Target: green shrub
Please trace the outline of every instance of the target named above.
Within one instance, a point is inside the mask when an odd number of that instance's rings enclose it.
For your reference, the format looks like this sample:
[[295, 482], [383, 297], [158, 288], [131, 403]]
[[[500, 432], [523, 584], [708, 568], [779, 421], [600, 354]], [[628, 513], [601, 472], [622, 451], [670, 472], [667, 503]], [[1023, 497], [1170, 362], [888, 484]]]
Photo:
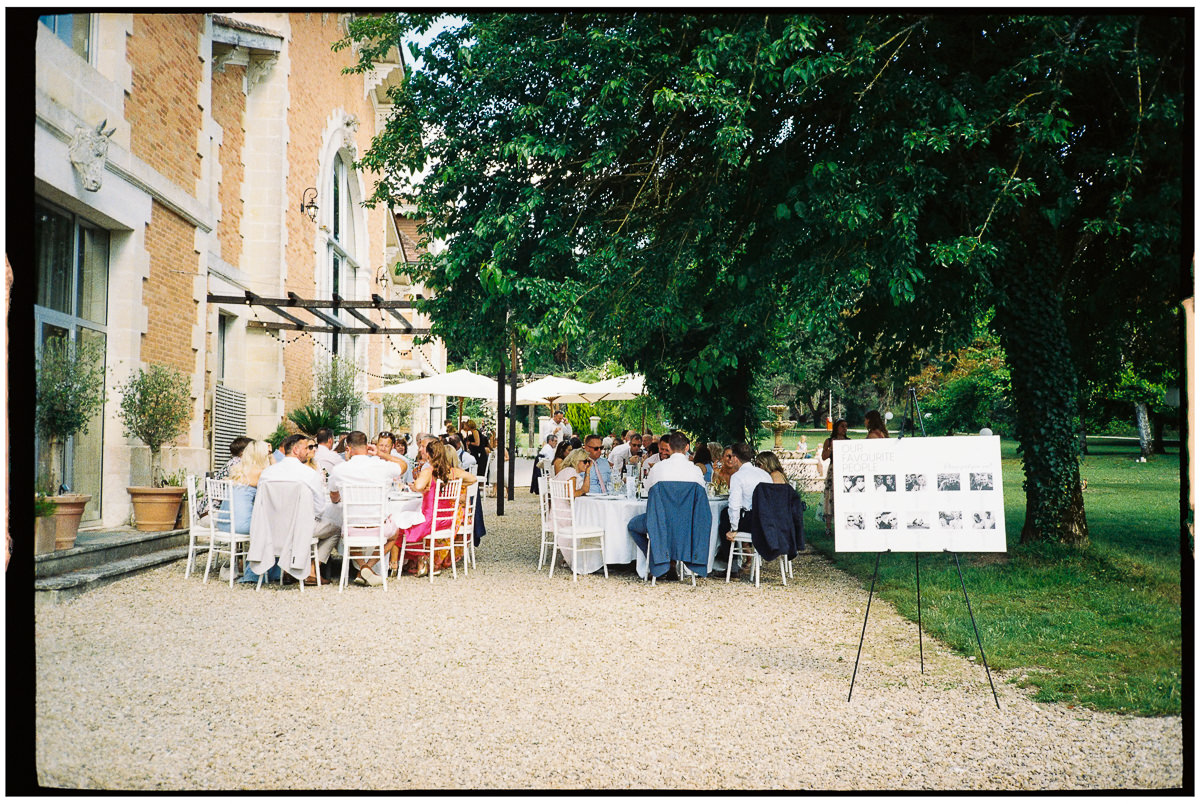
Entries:
[[57, 505], [46, 495], [42, 493], [37, 493], [35, 499], [35, 518], [45, 517], [54, 515], [57, 509]]
[[292, 411], [287, 417], [305, 434], [313, 437], [322, 428], [328, 428], [336, 433], [345, 431], [349, 427], [345, 421], [330, 411], [312, 405], [308, 405]]
[[283, 421], [281, 422], [274, 431], [265, 437], [266, 442], [270, 445], [272, 451], [278, 449], [282, 443], [292, 432]]
[[313, 399], [311, 405], [328, 413], [347, 423], [352, 423], [366, 404], [365, 397], [356, 388], [358, 369], [353, 360], [337, 356], [333, 356], [327, 365], [317, 367], [314, 380]]
[[140, 369], [118, 387], [121, 397], [119, 412], [126, 436], [137, 437], [151, 450], [151, 485], [160, 485], [162, 480], [161, 449], [163, 444], [174, 442], [184, 432], [191, 417], [192, 407], [188, 379], [181, 371], [158, 364], [151, 364], [145, 369]]

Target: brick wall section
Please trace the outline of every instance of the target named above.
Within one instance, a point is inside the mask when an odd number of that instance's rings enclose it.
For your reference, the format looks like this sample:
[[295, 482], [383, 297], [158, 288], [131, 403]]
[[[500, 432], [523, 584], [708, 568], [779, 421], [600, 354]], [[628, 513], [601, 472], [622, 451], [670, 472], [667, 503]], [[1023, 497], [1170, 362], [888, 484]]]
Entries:
[[[197, 258], [194, 246], [195, 228], [156, 200], [152, 204], [151, 220], [145, 231], [145, 243], [150, 262], [149, 278], [143, 280], [142, 299], [148, 310], [148, 329], [141, 337], [140, 351], [143, 362], [164, 364], [191, 376], [195, 365], [195, 351], [192, 347], [192, 323], [197, 319], [197, 305], [193, 297], [193, 279], [196, 270]], [[186, 433], [176, 445], [188, 446]]]
[[[343, 36], [334, 13], [296, 13], [291, 15], [290, 61], [293, 67], [289, 80], [289, 138], [287, 155], [289, 168], [286, 196], [290, 204], [297, 204], [305, 188], [318, 184], [322, 133], [331, 114], [340, 107], [360, 120], [357, 143], [360, 157], [370, 145], [374, 116], [369, 102], [363, 95], [363, 76], [341, 74], [342, 68], [354, 64], [354, 54], [348, 49], [334, 54], [329, 45]], [[288, 269], [287, 289], [307, 299], [315, 296], [314, 257], [314, 228], [305, 216], [289, 211], [287, 255]], [[314, 345], [308, 338], [301, 338], [283, 349], [286, 375], [283, 391], [286, 412], [310, 400], [313, 376]], [[385, 208], [366, 210], [367, 229], [371, 256], [359, 269], [373, 275], [382, 263]], [[383, 336], [368, 337], [369, 370], [377, 374]], [[365, 173], [362, 179], [367, 196], [373, 191], [376, 176]], [[326, 188], [319, 187], [319, 203], [328, 203]], [[291, 340], [296, 334], [284, 333], [285, 339]], [[368, 379], [368, 388], [377, 381]]]
[[241, 191], [244, 176], [243, 153], [245, 138], [244, 128], [246, 97], [243, 91], [245, 67], [228, 64], [223, 71], [214, 71], [212, 78], [212, 101], [214, 121], [222, 127], [222, 144], [220, 150], [221, 177], [218, 192], [220, 215], [217, 225], [222, 259], [234, 267], [239, 266], [242, 250], [241, 222], [243, 210]]
[[203, 72], [198, 52], [199, 36], [203, 26], [203, 14], [134, 14], [132, 33], [127, 42], [127, 54], [132, 74], [132, 92], [126, 95], [125, 118], [130, 127], [132, 153], [191, 194], [195, 193], [200, 173], [200, 158], [197, 152], [196, 134], [202, 127], [202, 114], [198, 102], [198, 89]]

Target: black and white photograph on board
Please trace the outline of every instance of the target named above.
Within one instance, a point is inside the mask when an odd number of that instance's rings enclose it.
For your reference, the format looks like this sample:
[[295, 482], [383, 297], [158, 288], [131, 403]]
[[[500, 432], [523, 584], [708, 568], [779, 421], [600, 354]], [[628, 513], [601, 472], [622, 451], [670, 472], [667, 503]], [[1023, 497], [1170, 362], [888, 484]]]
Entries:
[[991, 511], [983, 511], [973, 513], [972, 529], [994, 529], [996, 525], [995, 517]]
[[866, 475], [845, 475], [843, 478], [843, 488], [846, 493], [862, 493], [866, 491]]
[[969, 474], [969, 482], [971, 491], [990, 491], [994, 489], [992, 472], [974, 472]]
[[926, 490], [926, 476], [922, 473], [911, 473], [905, 475], [905, 488], [906, 492], [920, 492]]
[[942, 528], [948, 528], [961, 529], [963, 526], [962, 512], [958, 510], [952, 510], [950, 511], [939, 511], [939, 523]]
[[874, 474], [874, 484], [876, 492], [894, 492], [896, 489], [896, 476], [893, 474]]
[[957, 473], [939, 473], [937, 476], [937, 484], [939, 492], [952, 491], [958, 491], [961, 487], [960, 475]]
[[912, 530], [926, 530], [931, 528], [931, 518], [928, 512], [912, 512], [906, 518], [906, 528]]
[[882, 530], [889, 530], [897, 528], [898, 517], [896, 513], [892, 512], [881, 512], [875, 516], [875, 528]]

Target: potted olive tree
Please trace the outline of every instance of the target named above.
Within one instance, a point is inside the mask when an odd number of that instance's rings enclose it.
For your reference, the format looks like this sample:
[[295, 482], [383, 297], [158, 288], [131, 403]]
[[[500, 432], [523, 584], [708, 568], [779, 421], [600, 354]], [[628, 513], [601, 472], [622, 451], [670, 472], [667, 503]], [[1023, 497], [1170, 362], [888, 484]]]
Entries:
[[91, 499], [91, 495], [67, 493], [55, 494], [63, 488], [66, 445], [69, 439], [78, 433], [86, 433], [89, 421], [102, 409], [104, 398], [103, 351], [97, 343], [74, 344], [64, 337], [53, 337], [43, 345], [36, 368], [35, 425], [39, 435], [48, 442], [50, 463], [47, 487], [40, 490], [47, 494], [54, 505], [55, 531], [54, 550], [73, 548], [84, 508]]
[[191, 398], [187, 378], [182, 372], [163, 365], [151, 364], [145, 369], [140, 368], [118, 387], [121, 397], [119, 413], [127, 435], [140, 439], [150, 450], [151, 486], [127, 486], [133, 502], [136, 529], [144, 531], [162, 531], [172, 529], [176, 523], [185, 487], [165, 485], [161, 462], [161, 449], [164, 444], [172, 443], [184, 432], [191, 417]]

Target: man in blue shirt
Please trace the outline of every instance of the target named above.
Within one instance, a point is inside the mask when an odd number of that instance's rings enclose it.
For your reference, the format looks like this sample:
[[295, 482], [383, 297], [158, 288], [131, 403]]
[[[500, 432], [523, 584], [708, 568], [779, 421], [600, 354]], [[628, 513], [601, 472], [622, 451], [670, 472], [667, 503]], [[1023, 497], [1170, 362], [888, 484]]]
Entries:
[[590, 490], [600, 494], [607, 494], [612, 492], [612, 470], [610, 464], [602, 455], [602, 439], [599, 435], [593, 434], [585, 438], [583, 447], [592, 462], [592, 466], [590, 470]]

